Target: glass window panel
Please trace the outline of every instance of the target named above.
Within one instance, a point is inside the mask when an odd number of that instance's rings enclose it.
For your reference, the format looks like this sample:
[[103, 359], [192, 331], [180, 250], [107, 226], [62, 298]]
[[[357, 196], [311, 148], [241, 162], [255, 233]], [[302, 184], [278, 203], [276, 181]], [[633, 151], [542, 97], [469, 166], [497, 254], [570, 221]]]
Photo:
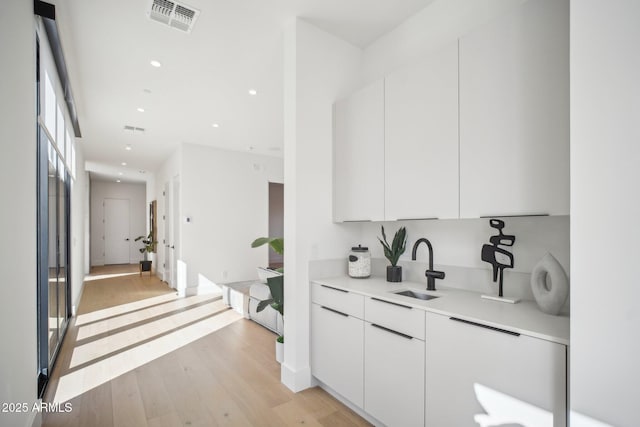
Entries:
[[54, 87], [52, 83], [51, 79], [48, 73], [45, 68], [44, 73], [45, 76], [44, 81], [45, 86], [44, 95], [44, 120], [45, 126], [51, 136], [55, 137], [56, 121], [56, 116], [57, 102]]
[[59, 105], [57, 107], [57, 132], [55, 137], [56, 139], [56, 144], [58, 147], [61, 156], [64, 157], [65, 155], [65, 124], [64, 115]]
[[70, 131], [69, 127], [66, 128], [65, 137], [65, 150], [66, 148], [65, 157], [68, 165], [71, 166], [71, 136], [69, 132]]
[[67, 279], [68, 272], [67, 267], [67, 207], [66, 198], [67, 194], [66, 175], [65, 169], [63, 163], [59, 162], [57, 185], [57, 196], [58, 200], [57, 204], [58, 210], [58, 272], [57, 282], [58, 286], [57, 292], [58, 298], [58, 306], [57, 310], [59, 335], [63, 336], [64, 329], [66, 325], [67, 311], [66, 297]]
[[71, 174], [74, 179], [76, 176], [76, 160], [75, 143], [73, 140], [70, 145], [71, 145]]
[[[57, 313], [58, 305], [58, 273], [57, 269], [58, 245], [58, 234], [57, 183], [58, 179], [57, 174], [57, 156], [50, 142], [49, 144], [48, 185], [48, 264], [49, 273], [48, 276], [48, 314], [49, 356], [49, 360], [53, 358], [58, 341], [58, 317]], [[50, 160], [53, 155], [53, 161]]]

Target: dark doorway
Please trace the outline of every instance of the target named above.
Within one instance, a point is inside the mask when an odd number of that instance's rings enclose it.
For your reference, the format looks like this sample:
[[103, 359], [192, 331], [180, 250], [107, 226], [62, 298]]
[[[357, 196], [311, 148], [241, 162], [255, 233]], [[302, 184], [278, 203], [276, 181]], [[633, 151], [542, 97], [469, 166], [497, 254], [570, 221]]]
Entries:
[[[284, 237], [284, 185], [281, 183], [275, 183], [269, 182], [269, 228], [268, 233], [269, 237]], [[283, 256], [277, 253], [271, 248], [269, 248], [269, 268], [279, 268], [283, 267]]]

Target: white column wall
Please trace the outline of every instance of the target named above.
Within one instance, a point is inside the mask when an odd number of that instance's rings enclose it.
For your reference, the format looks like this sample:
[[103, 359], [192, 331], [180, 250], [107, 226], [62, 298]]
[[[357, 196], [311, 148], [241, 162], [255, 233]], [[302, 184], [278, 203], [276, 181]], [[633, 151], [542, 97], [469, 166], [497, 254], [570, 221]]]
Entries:
[[284, 234], [285, 238], [285, 320], [284, 324], [285, 346], [285, 357], [281, 373], [283, 383], [296, 392], [311, 385], [309, 354], [309, 261], [347, 256], [350, 247], [359, 240], [360, 230], [357, 226], [348, 227], [332, 223], [332, 141], [333, 131], [332, 106], [335, 101], [357, 88], [360, 82], [361, 50], [301, 20], [290, 23], [285, 32], [284, 103], [285, 113], [284, 194], [285, 216]]
[[638, 277], [640, 200], [638, 194], [640, 179], [640, 86], [638, 82], [640, 74], [640, 3], [636, 0], [580, 0], [571, 2], [571, 262], [572, 269], [570, 386], [571, 427], [592, 426], [581, 415], [621, 427], [638, 425], [638, 386], [640, 382], [640, 367], [638, 361], [640, 353], [640, 289]]
[[[32, 2], [21, 0], [3, 0], [0, 16], [0, 105], [2, 154], [0, 158], [0, 192], [3, 206], [0, 210], [0, 233], [4, 241], [0, 248], [0, 258], [2, 262], [2, 284], [0, 288], [0, 341], [2, 345], [2, 362], [0, 366], [0, 402], [24, 402], [32, 406], [37, 397], [37, 331], [36, 320], [37, 258], [36, 211], [37, 207], [36, 182], [36, 94], [35, 25]], [[35, 415], [30, 412], [24, 413], [0, 413], [0, 425], [13, 426], [28, 426]]]

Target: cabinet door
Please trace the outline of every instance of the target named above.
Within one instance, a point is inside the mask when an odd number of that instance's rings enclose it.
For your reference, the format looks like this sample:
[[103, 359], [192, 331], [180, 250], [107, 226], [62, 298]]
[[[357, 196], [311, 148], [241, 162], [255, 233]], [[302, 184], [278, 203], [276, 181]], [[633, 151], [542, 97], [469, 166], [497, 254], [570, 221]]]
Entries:
[[385, 210], [386, 220], [425, 218], [459, 218], [458, 202], [459, 184], [458, 161], [458, 41], [429, 56], [419, 65], [397, 71], [385, 78]]
[[538, 214], [569, 215], [569, 2], [565, 0], [539, 0], [525, 3], [507, 14], [460, 39], [460, 217], [467, 218], [490, 216]]
[[400, 426], [404, 427], [419, 426], [424, 427], [424, 367], [425, 345], [424, 341], [395, 333], [365, 321], [365, 411], [386, 425], [391, 427]]
[[311, 304], [311, 367], [312, 375], [359, 407], [363, 407], [363, 369], [364, 321], [316, 304]]
[[384, 81], [378, 81], [343, 100], [336, 102], [334, 108], [334, 222], [384, 220]]
[[463, 323], [442, 315], [427, 313], [426, 326], [426, 409], [426, 426], [442, 426], [475, 427], [479, 425], [508, 425], [566, 427], [566, 346], [521, 335], [517, 336], [471, 324]]

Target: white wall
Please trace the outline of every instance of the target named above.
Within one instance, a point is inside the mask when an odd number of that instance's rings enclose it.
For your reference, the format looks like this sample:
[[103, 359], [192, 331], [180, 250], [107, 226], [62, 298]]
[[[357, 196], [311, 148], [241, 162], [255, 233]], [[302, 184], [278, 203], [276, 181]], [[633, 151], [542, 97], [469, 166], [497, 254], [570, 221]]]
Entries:
[[76, 140], [76, 178], [71, 183], [71, 211], [70, 215], [71, 227], [70, 234], [71, 268], [71, 293], [72, 313], [75, 314], [80, 300], [84, 277], [89, 271], [86, 261], [87, 259], [87, 243], [89, 220], [89, 177], [84, 168], [84, 158], [82, 144], [81, 140]]
[[[640, 179], [640, 129], [637, 124], [640, 114], [640, 49], [640, 24], [640, 3], [636, 0], [619, 0], [611, 1], [581, 0], [571, 2], [571, 258], [573, 283], [571, 305], [571, 407], [573, 411], [618, 426], [638, 426], [638, 387], [640, 380], [638, 357], [640, 353], [640, 289], [638, 277], [638, 261], [640, 257], [640, 240], [638, 186]], [[572, 416], [572, 426], [589, 425]]]
[[478, 27], [525, 2], [527, 0], [437, 0], [432, 3], [387, 34], [381, 37], [364, 50], [363, 61], [363, 74], [365, 83], [376, 80], [396, 69], [406, 65], [415, 63], [432, 51], [436, 50]]
[[139, 250], [144, 244], [133, 241], [137, 236], [147, 235], [148, 211], [146, 201], [146, 183], [121, 183], [92, 180], [91, 185], [91, 266], [104, 265], [104, 214], [103, 203], [104, 199], [126, 199], [130, 201], [130, 210], [129, 214], [130, 224], [129, 263], [136, 263], [143, 258]]
[[[6, 0], [2, 2], [0, 17], [0, 72], [0, 105], [2, 153], [0, 157], [0, 191], [3, 201], [3, 207], [0, 211], [0, 231], [4, 244], [0, 246], [3, 279], [0, 288], [0, 340], [2, 344], [2, 362], [0, 366], [0, 402], [25, 402], [31, 406], [36, 399], [37, 388], [36, 273], [37, 260], [36, 211], [36, 188], [35, 35], [33, 3], [21, 0]], [[31, 413], [0, 413], [0, 425], [25, 426], [30, 424]]]
[[336, 254], [346, 254], [359, 232], [359, 228], [332, 224], [332, 103], [354, 90], [360, 84], [361, 50], [303, 21], [295, 20], [285, 30], [284, 104], [285, 108], [284, 148], [285, 200], [285, 331], [285, 360], [282, 366], [282, 381], [295, 392], [309, 386], [311, 379], [309, 364], [309, 261], [336, 257]]
[[[188, 288], [206, 288], [211, 282], [218, 283], [257, 279], [256, 267], [268, 265], [267, 247], [253, 249], [249, 246], [255, 238], [268, 235], [268, 181], [283, 182], [283, 159], [235, 151], [224, 150], [193, 144], [182, 144], [180, 184], [180, 259], [187, 264], [187, 294], [195, 291]], [[185, 217], [189, 217], [192, 221], [186, 224]]]
[[[480, 253], [483, 244], [489, 243], [489, 238], [498, 232], [489, 226], [489, 219], [458, 219], [460, 220], [410, 221], [387, 222], [383, 223], [389, 242], [393, 237], [394, 232], [402, 226], [407, 227], [407, 249], [400, 259], [404, 275], [408, 279], [426, 283], [424, 272], [427, 265], [428, 253], [424, 245], [418, 250], [416, 263], [411, 261], [411, 252], [414, 244], [419, 238], [426, 237], [432, 243], [436, 269], [446, 272], [446, 286], [481, 292], [497, 292], [498, 287], [492, 280], [492, 267], [487, 263], [482, 261]], [[533, 268], [547, 252], [552, 253], [569, 275], [569, 216], [552, 216], [537, 218], [526, 217], [504, 218], [505, 224], [504, 233], [517, 236], [513, 247], [508, 249], [514, 254], [514, 268], [505, 270], [504, 287], [506, 296], [528, 299], [533, 299], [530, 283], [530, 274]], [[385, 258], [381, 246], [377, 239], [381, 234], [380, 223], [366, 223], [361, 225], [362, 233], [360, 241], [354, 243], [369, 247], [372, 258]], [[567, 303], [566, 311], [570, 308]], [[385, 266], [388, 262], [384, 259]]]

